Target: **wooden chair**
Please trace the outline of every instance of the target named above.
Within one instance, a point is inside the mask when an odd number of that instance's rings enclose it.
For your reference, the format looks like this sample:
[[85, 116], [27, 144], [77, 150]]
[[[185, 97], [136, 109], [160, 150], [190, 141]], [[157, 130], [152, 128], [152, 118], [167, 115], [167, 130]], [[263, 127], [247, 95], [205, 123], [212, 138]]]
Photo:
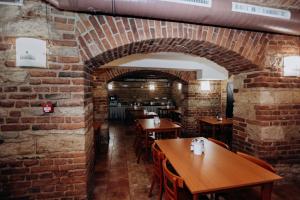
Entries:
[[[150, 149], [152, 144], [153, 144], [155, 137], [155, 133], [148, 135], [147, 135], [143, 132], [141, 127], [138, 125], [136, 126], [137, 130], [136, 129], [137, 133], [135, 144], [135, 150], [137, 157], [137, 163], [139, 163], [139, 162], [144, 150], [147, 148], [149, 148]], [[147, 141], [146, 138], [146, 137], [148, 137]], [[146, 156], [148, 156], [147, 154]]]
[[238, 155], [258, 165], [274, 173], [276, 173], [276, 170], [268, 163], [260, 159], [248, 154], [240, 152], [237, 152], [237, 156]]
[[164, 155], [159, 148], [156, 143], [153, 143], [152, 146], [152, 152], [154, 167], [153, 176], [151, 185], [149, 193], [149, 197], [153, 196], [152, 195], [152, 191], [155, 184], [158, 183], [159, 187], [159, 200], [163, 199], [162, 198], [163, 188], [163, 175], [162, 162], [164, 158]]
[[208, 138], [208, 140], [224, 148], [229, 149], [229, 146], [223, 142], [220, 141], [212, 138]]
[[173, 170], [171, 169], [169, 161], [166, 159], [162, 162], [163, 173], [165, 196], [165, 200], [178, 200], [179, 198], [179, 188], [183, 188], [184, 182], [182, 178], [176, 175], [172, 172]]

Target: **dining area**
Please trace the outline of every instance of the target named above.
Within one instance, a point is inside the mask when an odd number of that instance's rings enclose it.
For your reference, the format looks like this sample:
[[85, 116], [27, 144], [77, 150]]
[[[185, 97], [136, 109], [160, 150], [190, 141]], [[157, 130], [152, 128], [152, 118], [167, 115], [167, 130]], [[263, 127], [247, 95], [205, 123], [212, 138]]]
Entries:
[[99, 0], [0, 0], [0, 200], [27, 200], [32, 199], [61, 200], [300, 200], [300, 7], [299, 0]]
[[[219, 125], [215, 127], [216, 123], [213, 123], [214, 117], [205, 117], [199, 120], [199, 128], [203, 125], [204, 121], [213, 124], [211, 137], [182, 137], [181, 133], [182, 125], [167, 118], [160, 118], [156, 116], [145, 119], [136, 119], [135, 123], [136, 137], [135, 135], [134, 147], [137, 159], [137, 163], [144, 162], [153, 164], [153, 174], [149, 194], [150, 198], [153, 194], [153, 188], [158, 186], [159, 198], [168, 200], [187, 199], [199, 200], [202, 199], [218, 199], [222, 197], [224, 199], [241, 199], [241, 196], [235, 196], [235, 191], [241, 190], [259, 199], [264, 200], [270, 200], [272, 195], [273, 184], [282, 179], [271, 165], [260, 159], [245, 153], [232, 151], [228, 144], [219, 140], [215, 139], [216, 134], [223, 134], [220, 132], [216, 132], [216, 129], [223, 130], [223, 126], [232, 125], [232, 119], [224, 119], [224, 123], [220, 120], [216, 119]], [[257, 187], [261, 190], [252, 190], [253, 187]]]
[[[186, 137], [182, 134], [182, 125], [167, 118], [150, 118], [135, 119], [135, 124], [129, 127], [118, 123], [114, 123], [110, 124], [110, 132], [111, 136], [109, 154], [100, 156], [96, 160], [95, 172], [96, 174], [96, 183], [95, 194], [98, 199], [113, 199], [117, 198], [126, 199], [147, 199], [206, 200], [210, 199], [215, 200], [235, 200], [248, 199], [255, 200], [286, 199], [297, 200], [296, 196], [289, 196], [288, 192], [294, 193], [298, 191], [298, 185], [287, 185], [278, 184], [284, 179], [276, 171], [272, 165], [261, 159], [241, 151], [235, 151], [227, 144], [223, 141], [213, 138], [211, 133], [209, 137]], [[115, 188], [110, 184], [116, 184]], [[220, 134], [219, 130], [215, 133]]]

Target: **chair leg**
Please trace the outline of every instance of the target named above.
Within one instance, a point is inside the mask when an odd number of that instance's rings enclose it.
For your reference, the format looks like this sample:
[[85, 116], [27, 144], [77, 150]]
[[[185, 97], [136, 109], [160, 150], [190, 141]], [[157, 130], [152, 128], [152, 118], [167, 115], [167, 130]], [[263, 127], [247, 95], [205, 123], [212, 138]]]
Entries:
[[148, 196], [149, 197], [153, 196], [152, 195], [152, 191], [156, 181], [156, 178], [154, 174], [152, 180], [152, 181], [150, 189]]
[[162, 200], [163, 190], [163, 180], [161, 180], [163, 179], [159, 180], [159, 200]]
[[142, 147], [138, 150], [137, 157], [137, 163], [141, 162], [140, 161], [140, 159], [142, 155], [143, 150]]

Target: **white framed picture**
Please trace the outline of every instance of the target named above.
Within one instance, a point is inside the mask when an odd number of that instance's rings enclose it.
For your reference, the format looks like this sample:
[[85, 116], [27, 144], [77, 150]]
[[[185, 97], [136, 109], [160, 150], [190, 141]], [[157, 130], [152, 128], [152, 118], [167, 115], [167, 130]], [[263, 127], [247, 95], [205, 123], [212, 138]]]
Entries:
[[23, 67], [35, 67], [46, 68], [46, 41], [38, 39], [32, 38], [17, 38], [16, 41], [16, 66]]

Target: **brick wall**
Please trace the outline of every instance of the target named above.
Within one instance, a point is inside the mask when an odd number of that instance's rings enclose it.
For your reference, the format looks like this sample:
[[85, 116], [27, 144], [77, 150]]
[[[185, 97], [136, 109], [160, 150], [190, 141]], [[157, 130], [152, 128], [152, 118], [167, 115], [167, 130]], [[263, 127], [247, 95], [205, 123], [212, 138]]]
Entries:
[[[97, 73], [91, 77], [91, 69], [121, 57], [136, 53], [159, 52], [180, 52], [205, 57], [225, 67], [231, 74], [235, 74], [235, 96], [234, 145], [236, 149], [243, 150], [272, 161], [276, 166], [280, 173], [289, 179], [299, 178], [299, 124], [298, 120], [299, 110], [299, 78], [282, 78], [282, 57], [288, 55], [299, 55], [300, 37], [295, 37], [215, 27], [164, 21], [62, 12], [40, 1], [28, 0], [23, 7], [0, 6], [0, 131], [4, 143], [0, 145], [0, 174], [1, 178], [0, 187], [1, 196], [37, 198], [62, 198], [66, 197], [84, 199], [89, 195], [87, 188], [91, 189], [93, 165], [93, 130], [91, 125], [93, 120], [93, 110], [98, 111], [94, 119], [105, 118], [107, 105], [101, 96], [106, 90], [93, 91], [97, 88], [104, 88], [103, 83], [119, 74], [118, 70], [107, 70], [105, 77], [99, 79]], [[15, 37], [32, 37], [47, 40], [47, 69], [15, 68]], [[185, 111], [193, 128], [192, 113], [198, 114], [197, 95], [191, 92], [189, 101], [184, 101], [195, 109]], [[50, 101], [56, 104], [55, 113], [45, 116], [41, 111], [41, 103]], [[195, 75], [177, 71], [174, 75], [187, 82]], [[183, 84], [183, 91], [188, 91], [198, 84]], [[216, 112], [208, 109], [205, 113]]]
[[280, 174], [285, 177], [284, 181], [299, 180], [300, 176], [299, 172], [300, 166], [299, 146], [300, 138], [300, 120], [299, 116], [300, 110], [299, 104], [300, 102], [299, 77], [283, 77], [283, 57], [290, 55], [300, 55], [300, 41], [299, 37], [293, 37], [272, 35], [266, 49], [265, 70], [257, 72], [242, 74], [235, 77], [235, 105], [234, 114], [235, 118], [234, 127], [234, 145], [237, 150], [241, 150], [249, 152], [270, 162], [274, 165]]
[[183, 103], [183, 108], [184, 114], [183, 123], [188, 132], [193, 133], [197, 132], [198, 123], [198, 119], [202, 116], [215, 116], [217, 112], [221, 112], [221, 107], [222, 103], [221, 96], [222, 93], [221, 86], [222, 81], [209, 81], [210, 85], [210, 90], [206, 91], [200, 89], [202, 81], [191, 81], [183, 87], [183, 92], [185, 97]]
[[[84, 199], [88, 197], [87, 189], [91, 182], [93, 142], [93, 131], [91, 127], [92, 117], [92, 104], [91, 85], [88, 68], [84, 67], [79, 55], [75, 29], [76, 19], [74, 13], [64, 12], [59, 11], [41, 2], [28, 0], [22, 7], [10, 6], [1, 6], [0, 58], [0, 134], [4, 141], [0, 146], [0, 198], [37, 199], [62, 198], [71, 198]], [[21, 68], [15, 66], [15, 39], [20, 36], [27, 37], [39, 38], [47, 41], [47, 69]], [[43, 114], [41, 104], [51, 101], [55, 106], [55, 112], [50, 114]]]
[[[156, 101], [155, 98], [159, 97], [159, 100], [163, 100], [160, 98], [165, 97], [169, 100], [172, 100], [171, 93], [171, 88], [170, 83], [171, 85], [172, 81], [168, 82], [165, 82], [151, 81], [151, 79], [148, 79], [148, 83], [140, 82], [122, 82], [114, 81], [110, 83], [113, 84], [113, 89], [108, 91], [108, 95], [110, 96], [114, 95], [118, 96], [118, 100], [125, 103], [128, 102], [128, 103], [139, 102], [143, 103], [144, 102]], [[155, 85], [155, 90], [150, 92], [149, 88], [149, 84], [151, 83]], [[126, 85], [126, 87], [123, 86]]]
[[[124, 68], [114, 67], [116, 68], [101, 69], [101, 68], [94, 71], [93, 76], [94, 76], [93, 80], [94, 80], [93, 90], [94, 112], [94, 120], [96, 121], [103, 122], [107, 120], [108, 118], [108, 96], [107, 83], [115, 79], [127, 74], [134, 73], [139, 71], [143, 71], [144, 70], [133, 68]], [[152, 70], [152, 71], [166, 74], [172, 78], [174, 78], [182, 80], [182, 82], [186, 82], [190, 80], [195, 80], [196, 78], [196, 73], [192, 71], [185, 71], [165, 70]], [[102, 112], [105, 111], [107, 112]]]
[[[175, 102], [177, 107], [181, 109], [182, 107], [183, 102], [184, 98], [183, 89], [183, 83], [176, 81], [175, 80], [172, 84], [171, 93], [172, 98]], [[178, 88], [178, 84], [181, 84], [181, 89]]]

